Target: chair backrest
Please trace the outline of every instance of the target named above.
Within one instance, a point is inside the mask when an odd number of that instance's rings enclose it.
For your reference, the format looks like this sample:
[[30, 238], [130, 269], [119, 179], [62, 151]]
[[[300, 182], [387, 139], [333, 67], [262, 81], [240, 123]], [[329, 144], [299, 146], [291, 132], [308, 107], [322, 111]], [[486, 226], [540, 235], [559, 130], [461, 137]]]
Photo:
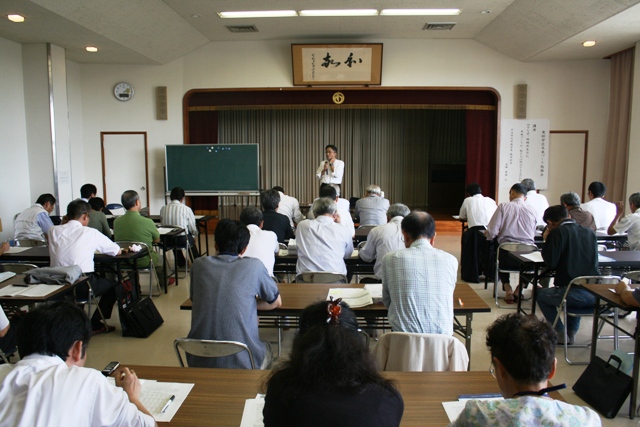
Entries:
[[304, 272], [296, 275], [293, 282], [300, 283], [323, 283], [327, 284], [336, 283], [341, 283], [345, 284], [348, 283], [347, 277], [343, 274], [334, 272]]
[[514, 242], [507, 242], [499, 245], [498, 251], [504, 250], [505, 251], [516, 252], [514, 251], [523, 252], [527, 252], [535, 251], [539, 248], [534, 244]]
[[378, 226], [377, 224], [360, 224], [358, 228], [359, 229], [372, 229]]
[[465, 347], [456, 337], [438, 334], [427, 334], [396, 332], [391, 332], [382, 335], [374, 348], [373, 353], [380, 369], [384, 371], [463, 371], [468, 369], [469, 357]]
[[[561, 311], [565, 309], [567, 296], [571, 289], [574, 285], [595, 284], [604, 284], [613, 285], [620, 282], [621, 278], [618, 276], [602, 275], [604, 276], [580, 276], [573, 279], [567, 286], [561, 302], [558, 307], [558, 314], [554, 320], [553, 325], [554, 329], [559, 321]], [[593, 316], [594, 311], [593, 308], [572, 308], [568, 309], [566, 314], [576, 317], [587, 316]]]
[[113, 203], [111, 204], [107, 204], [106, 207], [113, 215], [124, 215], [126, 212], [123, 205], [117, 203]]
[[278, 246], [279, 244], [279, 249], [282, 250], [287, 250], [288, 248], [286, 244], [284, 243], [279, 243]]
[[245, 351], [248, 353], [250, 360], [252, 369], [255, 369], [254, 359], [251, 351], [247, 345], [243, 343], [235, 341], [227, 341], [211, 340], [184, 338], [177, 338], [174, 342], [174, 348], [181, 367], [185, 367], [180, 350], [188, 354], [201, 357], [209, 357], [213, 358], [229, 356]]
[[34, 269], [39, 268], [37, 265], [26, 263], [3, 263], [2, 266], [6, 272], [7, 271], [12, 272], [18, 274], [24, 273], [26, 271]]
[[568, 287], [575, 285], [594, 284], [611, 284], [611, 285], [619, 283], [621, 279], [619, 276], [607, 275], [598, 275], [596, 276], [580, 276], [575, 278], [569, 283]]
[[622, 276], [634, 282], [640, 282], [640, 270], [634, 270], [636, 271], [631, 271], [627, 272]]
[[359, 243], [357, 247], [358, 250], [360, 250], [366, 245], [366, 241], [363, 241]]
[[26, 239], [22, 238], [24, 239], [16, 239], [16, 246], [23, 247], [30, 247], [47, 246], [47, 242], [43, 240], [31, 239]]

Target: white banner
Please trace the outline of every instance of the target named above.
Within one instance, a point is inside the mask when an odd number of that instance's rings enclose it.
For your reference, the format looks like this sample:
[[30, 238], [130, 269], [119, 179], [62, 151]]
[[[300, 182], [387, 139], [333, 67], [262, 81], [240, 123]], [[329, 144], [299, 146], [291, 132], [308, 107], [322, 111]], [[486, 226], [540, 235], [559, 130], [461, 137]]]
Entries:
[[514, 184], [526, 178], [530, 178], [534, 180], [537, 189], [542, 190], [548, 188], [549, 154], [549, 139], [550, 121], [546, 119], [537, 119], [533, 120], [501, 120], [501, 135], [499, 165], [499, 188], [509, 188]]

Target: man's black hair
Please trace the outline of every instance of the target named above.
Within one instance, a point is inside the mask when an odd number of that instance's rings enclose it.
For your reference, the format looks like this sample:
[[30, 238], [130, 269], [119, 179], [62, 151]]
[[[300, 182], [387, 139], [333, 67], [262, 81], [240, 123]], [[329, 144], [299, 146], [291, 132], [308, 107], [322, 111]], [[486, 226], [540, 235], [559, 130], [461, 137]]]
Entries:
[[262, 211], [255, 206], [248, 206], [243, 209], [240, 215], [240, 220], [245, 226], [250, 224], [254, 225], [259, 226], [263, 219], [263, 215]]
[[96, 211], [100, 211], [105, 207], [105, 203], [103, 199], [99, 197], [94, 197], [88, 200], [90, 201], [88, 202], [92, 209]]
[[239, 221], [226, 218], [219, 221], [214, 234], [216, 243], [220, 253], [238, 255], [245, 249], [249, 242], [250, 238], [250, 234], [247, 228]]
[[126, 210], [128, 210], [134, 207], [135, 207], [137, 200], [139, 200], [139, 196], [137, 192], [134, 190], [127, 190], [122, 194], [121, 198], [121, 202], [123, 206]]
[[554, 205], [546, 209], [543, 216], [543, 220], [546, 224], [547, 221], [559, 222], [569, 217], [567, 208], [563, 205]]
[[57, 356], [66, 361], [70, 349], [76, 341], [81, 341], [83, 345], [82, 355], [84, 355], [92, 334], [92, 329], [90, 321], [84, 311], [73, 304], [63, 301], [41, 304], [26, 315], [19, 324], [17, 330], [17, 345], [21, 358], [34, 354], [38, 354], [50, 356]]
[[262, 193], [262, 205], [264, 210], [276, 210], [280, 202], [281, 198], [277, 190], [267, 190]]
[[180, 201], [185, 197], [185, 193], [182, 187], [174, 187], [171, 191], [170, 195], [170, 199], [172, 200], [176, 200]]
[[326, 149], [330, 149], [337, 153], [338, 151], [337, 147], [334, 145], [330, 144], [325, 147], [325, 152], [326, 150]]
[[414, 210], [401, 221], [401, 229], [408, 234], [411, 238], [413, 240], [424, 237], [431, 239], [435, 234], [435, 222], [432, 216], [426, 212], [418, 210]]
[[97, 194], [97, 188], [95, 185], [91, 184], [84, 184], [81, 188], [80, 190], [81, 198], [89, 199], [91, 196]]
[[45, 194], [40, 195], [36, 201], [36, 203], [42, 205], [43, 207], [46, 203], [50, 203], [52, 205], [56, 204], [56, 199], [53, 195], [49, 193], [45, 193]]
[[477, 194], [481, 194], [481, 188], [479, 184], [474, 182], [467, 185], [466, 189], [466, 193], [467, 193], [471, 196], [473, 196]]
[[331, 200], [335, 200], [337, 196], [337, 192], [335, 188], [330, 185], [325, 185], [327, 186], [322, 187], [319, 192], [319, 196], [322, 198], [330, 198]]
[[76, 199], [69, 203], [67, 207], [67, 212], [66, 216], [68, 220], [79, 220], [84, 214], [88, 215], [91, 211], [91, 207], [89, 203], [81, 199]]
[[282, 186], [275, 186], [271, 189], [273, 190], [281, 192], [284, 194], [284, 190]]
[[525, 195], [525, 197], [528, 191], [527, 188], [523, 185], [519, 183], [517, 183], [513, 185], [510, 190], [511, 190], [518, 194]]
[[606, 192], [606, 187], [604, 183], [598, 181], [594, 181], [589, 185], [588, 190], [592, 194], [594, 198], [600, 197], [604, 197], [604, 196]]

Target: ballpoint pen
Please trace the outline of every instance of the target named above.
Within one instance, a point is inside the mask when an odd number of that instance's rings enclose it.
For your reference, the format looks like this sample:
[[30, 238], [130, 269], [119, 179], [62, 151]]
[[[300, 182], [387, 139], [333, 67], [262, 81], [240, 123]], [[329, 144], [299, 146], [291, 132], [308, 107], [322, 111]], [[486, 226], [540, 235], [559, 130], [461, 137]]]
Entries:
[[464, 306], [464, 304], [462, 300], [460, 299], [462, 298], [458, 298], [458, 302], [460, 306]]
[[173, 401], [174, 401], [175, 397], [175, 395], [172, 395], [168, 400], [166, 404], [165, 404], [160, 412], [160, 413], [164, 413], [168, 408]]

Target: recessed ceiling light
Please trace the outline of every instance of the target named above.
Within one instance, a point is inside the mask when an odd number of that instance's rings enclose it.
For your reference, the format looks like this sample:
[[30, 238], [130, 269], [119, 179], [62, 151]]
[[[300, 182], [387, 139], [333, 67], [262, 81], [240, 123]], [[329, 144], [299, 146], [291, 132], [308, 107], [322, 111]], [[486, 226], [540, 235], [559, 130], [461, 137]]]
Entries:
[[585, 47], [591, 47], [596, 45], [596, 41], [586, 41], [581, 44]]
[[193, 14], [190, 16], [194, 19], [198, 19], [202, 17], [202, 15], [198, 14]]
[[300, 16], [330, 17], [332, 16], [336, 17], [343, 16], [374, 16], [378, 15], [378, 11], [375, 9], [346, 9], [342, 10], [301, 10], [299, 13]]
[[286, 17], [292, 17], [299, 16], [295, 10], [279, 10], [277, 11], [240, 11], [218, 12], [218, 15], [222, 18], [263, 18]]
[[91, 52], [97, 52], [98, 50], [98, 48], [93, 46], [87, 46], [85, 47], [86, 51]]
[[461, 9], [383, 9], [380, 13], [380, 15], [385, 16], [435, 16], [458, 15], [461, 13]]
[[9, 20], [13, 22], [20, 23], [25, 21], [25, 17], [17, 14], [10, 14], [6, 16]]
[[490, 14], [491, 12], [491, 10], [483, 10], [479, 13], [484, 14]]

